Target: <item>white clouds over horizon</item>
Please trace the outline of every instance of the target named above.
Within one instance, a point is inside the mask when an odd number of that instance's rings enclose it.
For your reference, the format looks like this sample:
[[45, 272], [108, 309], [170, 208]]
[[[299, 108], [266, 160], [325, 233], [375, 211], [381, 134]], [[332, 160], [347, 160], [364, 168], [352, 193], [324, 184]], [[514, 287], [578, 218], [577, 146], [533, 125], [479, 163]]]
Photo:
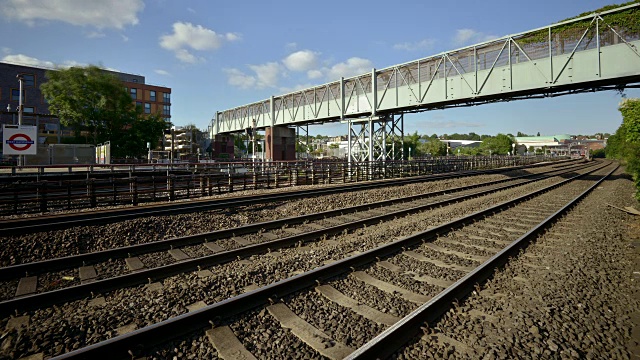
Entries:
[[237, 68], [227, 68], [223, 70], [227, 77], [228, 84], [242, 89], [259, 88], [277, 88], [282, 91], [288, 92], [311, 86], [307, 84], [281, 87], [279, 83], [281, 78], [301, 77], [295, 74], [304, 74], [308, 80], [316, 80], [324, 78], [329, 81], [337, 80], [341, 77], [348, 77], [368, 72], [374, 67], [370, 60], [357, 57], [350, 58], [343, 62], [330, 65], [326, 62], [321, 67], [320, 53], [309, 50], [301, 50], [292, 53], [283, 58], [280, 62], [269, 62], [264, 64], [247, 66], [251, 73]]
[[366, 73], [371, 71], [373, 67], [373, 63], [367, 59], [356, 57], [351, 57], [345, 62], [338, 63], [334, 65], [326, 71], [326, 76], [328, 80], [338, 80], [342, 77], [349, 77]]
[[[56, 63], [49, 61], [39, 59], [22, 54], [9, 54], [1, 58], [0, 61], [14, 64], [31, 66], [51, 69], [60, 68], [66, 69], [72, 67], [84, 67], [89, 65], [72, 60], [67, 60], [61, 63]], [[100, 67], [110, 71], [120, 72], [121, 71], [113, 68], [105, 67], [98, 65]]]
[[109, 28], [122, 29], [126, 26], [135, 25], [139, 22], [137, 14], [144, 9], [144, 0], [121, 0], [99, 1], [73, 0], [4, 0], [0, 5], [0, 14], [8, 19], [15, 20], [34, 26], [40, 21], [59, 21], [78, 26], [90, 26], [100, 29]]
[[199, 25], [194, 25], [190, 23], [177, 22], [172, 25], [173, 33], [168, 35], [161, 35], [159, 45], [163, 48], [167, 50], [173, 51], [177, 59], [185, 63], [195, 63], [205, 60], [193, 54], [191, 51], [209, 51], [216, 50], [222, 46], [224, 42], [231, 42], [240, 40], [240, 35], [233, 33], [219, 34], [212, 30]]
[[460, 29], [456, 30], [456, 33], [453, 39], [454, 44], [458, 46], [467, 45], [474, 43], [478, 43], [488, 41], [493, 39], [498, 38], [498, 36], [486, 34], [472, 29]]
[[393, 48], [397, 50], [416, 51], [420, 50], [422, 51], [426, 50], [430, 50], [434, 45], [436, 41], [433, 39], [424, 39], [419, 41], [413, 42], [407, 42], [395, 44]]

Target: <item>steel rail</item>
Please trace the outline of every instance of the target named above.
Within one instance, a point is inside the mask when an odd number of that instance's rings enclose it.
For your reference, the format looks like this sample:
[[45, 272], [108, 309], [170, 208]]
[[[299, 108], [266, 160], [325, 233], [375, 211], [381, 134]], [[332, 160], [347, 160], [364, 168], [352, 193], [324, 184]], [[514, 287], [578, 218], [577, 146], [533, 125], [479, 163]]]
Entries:
[[422, 232], [405, 237], [364, 252], [271, 284], [263, 287], [173, 318], [58, 356], [53, 359], [91, 359], [108, 353], [113, 358], [129, 358], [150, 347], [210, 326], [214, 323], [276, 300], [282, 297], [316, 285], [320, 282], [348, 272], [351, 268], [359, 267], [401, 251], [406, 248], [420, 243], [479, 219], [514, 206], [519, 203], [559, 187], [579, 178], [586, 176], [611, 164], [606, 163], [593, 170], [564, 180], [560, 182], [490, 207]]
[[450, 309], [452, 303], [462, 300], [470, 293], [475, 290], [477, 284], [481, 283], [493, 275], [494, 271], [508, 262], [509, 258], [517, 256], [519, 251], [524, 248], [542, 232], [573, 207], [615, 171], [619, 167], [616, 167], [567, 204], [499, 252], [426, 303], [421, 306], [395, 324], [384, 331], [348, 356], [346, 359], [378, 359], [385, 358], [390, 356], [420, 331], [425, 324], [434, 322]]
[[[253, 205], [313, 196], [319, 196], [351, 191], [355, 191], [427, 181], [435, 181], [453, 178], [497, 173], [535, 167], [548, 166], [549, 162], [535, 164], [500, 168], [480, 171], [476, 170], [437, 174], [398, 179], [390, 179], [370, 181], [354, 184], [329, 186], [316, 189], [295, 190], [277, 193], [270, 193], [219, 199], [195, 200], [187, 202], [181, 202], [139, 206], [134, 208], [115, 209], [24, 218], [0, 221], [0, 229], [3, 235], [18, 235], [42, 231], [56, 230], [76, 226], [100, 225], [147, 216], [155, 216], [172, 215], [224, 208]], [[574, 160], [560, 160], [564, 162], [569, 162]]]
[[[347, 230], [357, 229], [365, 225], [371, 225], [398, 217], [440, 206], [442, 206], [505, 189], [521, 185], [522, 184], [512, 184], [481, 191], [411, 208], [396, 211], [329, 227], [243, 247], [153, 268], [64, 288], [12, 299], [0, 302], [0, 315], [9, 314], [16, 311], [25, 311], [58, 304], [82, 298], [97, 293], [102, 293], [114, 290], [146, 283], [152, 280], [158, 280], [209, 266], [217, 265], [265, 252], [314, 240], [326, 235], [335, 235]], [[542, 178], [554, 177], [558, 175], [549, 175]]]
[[198, 244], [210, 239], [217, 239], [258, 232], [262, 230], [275, 229], [285, 225], [301, 224], [305, 222], [362, 211], [370, 210], [379, 207], [408, 202], [441, 195], [448, 193], [453, 193], [528, 178], [535, 179], [515, 185], [522, 185], [529, 182], [547, 178], [546, 174], [569, 171], [576, 171], [592, 165], [579, 163], [560, 169], [556, 169], [534, 174], [530, 174], [513, 177], [508, 179], [496, 180], [483, 183], [452, 188], [388, 200], [384, 200], [366, 204], [274, 220], [245, 225], [234, 228], [230, 228], [158, 241], [69, 256], [14, 265], [0, 268], [0, 280], [6, 280], [23, 276], [29, 276], [93, 264], [111, 259], [124, 258], [151, 252], [169, 250], [175, 247], [179, 247]]

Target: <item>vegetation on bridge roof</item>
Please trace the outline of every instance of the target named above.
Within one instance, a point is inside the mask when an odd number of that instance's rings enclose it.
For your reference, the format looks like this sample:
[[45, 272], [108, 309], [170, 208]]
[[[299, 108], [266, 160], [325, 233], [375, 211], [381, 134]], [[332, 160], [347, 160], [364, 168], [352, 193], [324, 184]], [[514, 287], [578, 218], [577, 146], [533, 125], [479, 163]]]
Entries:
[[[606, 24], [617, 29], [624, 29], [628, 33], [640, 33], [640, 9], [637, 7], [615, 13], [603, 15], [602, 18]], [[552, 34], [556, 35], [573, 34], [577, 28], [584, 31], [589, 27], [591, 20], [584, 20], [558, 26], [552, 28]], [[635, 0], [620, 4], [611, 4], [595, 10], [582, 13], [577, 16], [558, 21], [558, 23], [590, 15], [596, 13], [600, 13], [636, 3], [640, 3], [640, 0]], [[530, 34], [518, 40], [519, 43], [527, 44], [532, 43], [543, 43], [547, 41], [548, 37], [548, 30], [541, 30]], [[602, 34], [610, 29], [608, 26], [600, 26], [599, 31]], [[594, 26], [592, 33], [596, 30]]]

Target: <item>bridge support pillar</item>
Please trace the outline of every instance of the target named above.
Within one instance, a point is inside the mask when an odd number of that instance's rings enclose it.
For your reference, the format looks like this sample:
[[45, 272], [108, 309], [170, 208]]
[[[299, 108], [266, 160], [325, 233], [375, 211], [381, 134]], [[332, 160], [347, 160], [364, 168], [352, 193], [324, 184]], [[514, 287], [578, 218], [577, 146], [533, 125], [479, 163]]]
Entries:
[[390, 114], [358, 119], [348, 119], [349, 128], [348, 143], [349, 141], [348, 153], [349, 165], [353, 162], [381, 162], [397, 160], [401, 160], [404, 158], [403, 145], [403, 114], [397, 115]]
[[228, 135], [216, 134], [212, 140], [211, 147], [212, 155], [214, 158], [229, 159], [234, 159], [234, 143], [232, 135]]
[[295, 130], [289, 127], [274, 126], [270, 127], [266, 127], [265, 136], [266, 158], [271, 161], [291, 160], [295, 160], [296, 152], [295, 150], [296, 138]]

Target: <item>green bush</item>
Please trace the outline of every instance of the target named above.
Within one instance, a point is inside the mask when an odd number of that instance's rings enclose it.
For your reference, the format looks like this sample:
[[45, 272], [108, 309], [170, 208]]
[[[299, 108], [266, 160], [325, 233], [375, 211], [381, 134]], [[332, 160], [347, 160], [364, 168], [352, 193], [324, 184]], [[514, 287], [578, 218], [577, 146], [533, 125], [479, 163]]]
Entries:
[[640, 201], [640, 99], [624, 99], [620, 104], [619, 109], [623, 117], [623, 122], [614, 135], [610, 136], [607, 142], [607, 146], [605, 152], [607, 158], [616, 159], [626, 166], [626, 171], [632, 176], [637, 189], [636, 198]]
[[590, 153], [591, 157], [594, 158], [605, 158], [605, 149], [598, 149], [596, 150], [592, 150]]

